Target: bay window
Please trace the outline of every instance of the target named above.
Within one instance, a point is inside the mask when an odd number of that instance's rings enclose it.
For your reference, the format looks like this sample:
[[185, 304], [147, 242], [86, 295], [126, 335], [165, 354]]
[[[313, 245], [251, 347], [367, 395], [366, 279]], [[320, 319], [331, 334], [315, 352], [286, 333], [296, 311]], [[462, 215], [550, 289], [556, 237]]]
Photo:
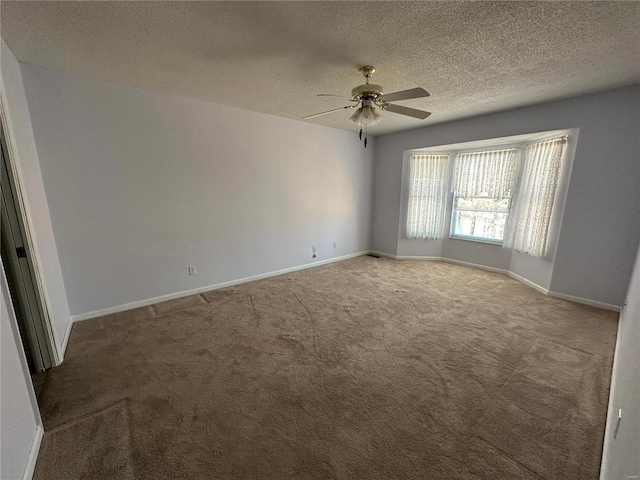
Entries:
[[[449, 154], [423, 152], [411, 154], [409, 161], [410, 171], [406, 234], [408, 238], [437, 239], [443, 238], [445, 222], [450, 219], [450, 238], [497, 243], [535, 257], [543, 257], [547, 255], [550, 225], [560, 173], [566, 134], [551, 139], [523, 142], [512, 147], [497, 147], [474, 151], [465, 151], [455, 154], [451, 177], [449, 181]], [[450, 215], [446, 214], [448, 198], [451, 206]]]

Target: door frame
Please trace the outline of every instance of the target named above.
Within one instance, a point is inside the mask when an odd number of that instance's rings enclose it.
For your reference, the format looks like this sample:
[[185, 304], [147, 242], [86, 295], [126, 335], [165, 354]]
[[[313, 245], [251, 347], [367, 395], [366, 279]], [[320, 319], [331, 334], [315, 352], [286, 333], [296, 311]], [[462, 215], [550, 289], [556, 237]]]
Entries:
[[[21, 187], [21, 183], [16, 164], [16, 155], [13, 147], [10, 129], [5, 107], [5, 94], [4, 89], [0, 87], [0, 137], [8, 172], [8, 178], [14, 198], [18, 222], [24, 243], [26, 257], [35, 293], [35, 298], [40, 314], [34, 321], [39, 321], [43, 338], [38, 340], [44, 342], [50, 357], [51, 366], [57, 366], [61, 364], [63, 359], [58, 347], [59, 343], [51, 320], [49, 305], [50, 304], [41, 274], [40, 263], [29, 223], [29, 217]], [[5, 264], [5, 269], [9, 267]]]

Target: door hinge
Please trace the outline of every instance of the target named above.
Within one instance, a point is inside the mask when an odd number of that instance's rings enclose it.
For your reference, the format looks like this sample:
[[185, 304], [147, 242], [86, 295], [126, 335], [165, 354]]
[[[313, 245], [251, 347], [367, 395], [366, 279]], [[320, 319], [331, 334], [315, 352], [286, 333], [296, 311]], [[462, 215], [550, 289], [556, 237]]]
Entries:
[[25, 248], [23, 247], [17, 247], [16, 249], [16, 253], [18, 258], [25, 258], [27, 257]]

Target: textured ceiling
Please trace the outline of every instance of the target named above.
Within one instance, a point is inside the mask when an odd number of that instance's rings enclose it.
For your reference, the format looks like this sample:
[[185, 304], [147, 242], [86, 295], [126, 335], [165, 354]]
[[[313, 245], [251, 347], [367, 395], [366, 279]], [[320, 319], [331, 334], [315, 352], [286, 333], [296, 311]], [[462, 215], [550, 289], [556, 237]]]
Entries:
[[[434, 112], [430, 118], [422, 121], [386, 112], [380, 124], [370, 129], [371, 134], [381, 134], [640, 82], [640, 2], [27, 2], [1, 2], [1, 35], [19, 60], [117, 83], [146, 88], [295, 119], [348, 104], [339, 98], [317, 97], [317, 93], [349, 94], [352, 87], [363, 82], [357, 68], [369, 64], [378, 68], [373, 80], [389, 92], [422, 86], [432, 94], [429, 98], [405, 101], [400, 104]], [[338, 128], [358, 130], [348, 119], [350, 113], [342, 111], [308, 121]]]

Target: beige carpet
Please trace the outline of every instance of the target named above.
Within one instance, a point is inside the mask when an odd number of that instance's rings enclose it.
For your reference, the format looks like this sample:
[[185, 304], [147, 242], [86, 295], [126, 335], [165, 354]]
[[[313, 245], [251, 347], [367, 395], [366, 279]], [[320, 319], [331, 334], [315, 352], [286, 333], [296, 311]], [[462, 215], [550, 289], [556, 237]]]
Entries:
[[129, 441], [128, 413], [125, 400], [116, 403], [61, 427], [55, 428], [47, 432], [42, 442], [37, 466], [33, 480], [63, 480], [95, 478], [97, 473], [100, 478], [135, 480], [131, 459], [132, 450]]
[[[541, 479], [598, 479], [618, 314], [547, 297], [503, 275], [439, 262], [397, 261], [362, 257], [74, 324], [64, 364], [48, 372], [38, 393], [47, 436], [56, 435], [54, 456], [44, 448], [38, 460], [38, 473], [75, 454], [86, 458], [69, 466], [68, 478], [104, 479], [127, 478], [129, 467], [137, 479]], [[126, 423], [104, 419], [104, 425], [96, 425], [96, 412], [114, 405], [126, 406]], [[92, 447], [82, 449], [90, 432]], [[120, 467], [123, 476], [114, 475], [113, 465]]]

